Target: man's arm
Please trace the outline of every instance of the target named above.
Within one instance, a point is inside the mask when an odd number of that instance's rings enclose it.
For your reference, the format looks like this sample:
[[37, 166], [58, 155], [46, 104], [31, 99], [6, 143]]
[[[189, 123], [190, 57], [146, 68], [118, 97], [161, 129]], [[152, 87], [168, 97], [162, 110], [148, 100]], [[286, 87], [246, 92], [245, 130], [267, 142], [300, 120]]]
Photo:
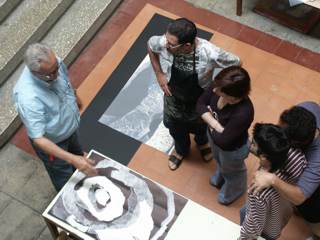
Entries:
[[148, 53], [150, 58], [151, 64], [155, 73], [157, 80], [161, 88], [165, 94], [165, 95], [170, 96], [172, 95], [168, 85], [168, 81], [166, 77], [161, 68], [160, 62], [159, 59], [159, 54], [156, 53], [152, 51], [150, 47], [148, 45]]
[[48, 154], [67, 161], [67, 162], [71, 164], [75, 167], [80, 171], [89, 176], [92, 176], [97, 175], [97, 171], [94, 167], [93, 165], [93, 161], [83, 156], [81, 156], [75, 155], [64, 150], [58, 146], [50, 140], [44, 137], [41, 137], [33, 139], [34, 144]]
[[305, 195], [299, 187], [288, 183], [282, 180], [277, 176], [275, 174], [260, 170], [256, 172], [254, 178], [253, 182], [249, 188], [248, 192], [249, 191], [253, 190], [255, 194], [260, 191], [266, 188], [271, 186], [275, 188], [281, 195], [291, 202], [296, 205], [299, 205], [303, 203], [306, 199]]
[[239, 57], [223, 49], [218, 47], [213, 44], [211, 44], [210, 53], [210, 57], [215, 67], [225, 68], [231, 66], [241, 66], [241, 61]]

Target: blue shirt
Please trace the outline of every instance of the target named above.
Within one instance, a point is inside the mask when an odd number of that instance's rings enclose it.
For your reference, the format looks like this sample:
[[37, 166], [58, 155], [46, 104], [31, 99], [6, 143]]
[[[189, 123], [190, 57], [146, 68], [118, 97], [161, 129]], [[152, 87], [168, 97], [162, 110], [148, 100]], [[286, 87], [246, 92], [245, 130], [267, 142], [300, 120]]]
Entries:
[[70, 83], [66, 67], [60, 59], [58, 59], [59, 65], [58, 75], [57, 79], [50, 83], [41, 80], [32, 74], [26, 66], [13, 90], [13, 98], [19, 115], [27, 130], [28, 136], [32, 139], [41, 137], [45, 137], [56, 143], [63, 141], [73, 134], [79, 126], [80, 120], [80, 115], [75, 96], [74, 91]]
[[305, 101], [307, 102], [303, 102], [297, 105], [304, 108], [311, 112], [315, 116], [316, 120], [317, 128], [320, 129], [320, 107], [318, 103], [310, 101]]
[[[313, 141], [308, 147], [305, 152], [307, 160], [307, 166], [303, 173], [298, 180], [297, 185], [303, 192], [305, 197], [308, 198], [313, 194], [320, 185], [320, 136], [319, 136], [313, 140]], [[320, 128], [320, 105], [314, 102], [304, 102], [297, 105], [308, 110], [313, 113], [316, 119], [317, 123], [317, 128]]]

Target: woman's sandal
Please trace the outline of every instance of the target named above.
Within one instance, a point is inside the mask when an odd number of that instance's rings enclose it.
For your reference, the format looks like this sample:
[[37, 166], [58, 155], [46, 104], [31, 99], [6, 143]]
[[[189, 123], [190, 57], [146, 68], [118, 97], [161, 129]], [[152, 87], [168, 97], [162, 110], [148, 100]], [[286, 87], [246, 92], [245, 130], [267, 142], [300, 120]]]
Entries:
[[[169, 165], [168, 165], [170, 169], [171, 170], [173, 171], [177, 169], [180, 165], [184, 157], [180, 158], [178, 158], [178, 157], [174, 155], [170, 155], [169, 158]], [[170, 163], [172, 163], [175, 165], [170, 165]]]
[[210, 147], [200, 148], [200, 146], [198, 146], [198, 148], [200, 152], [202, 158], [204, 162], [210, 162], [213, 158], [212, 151]]

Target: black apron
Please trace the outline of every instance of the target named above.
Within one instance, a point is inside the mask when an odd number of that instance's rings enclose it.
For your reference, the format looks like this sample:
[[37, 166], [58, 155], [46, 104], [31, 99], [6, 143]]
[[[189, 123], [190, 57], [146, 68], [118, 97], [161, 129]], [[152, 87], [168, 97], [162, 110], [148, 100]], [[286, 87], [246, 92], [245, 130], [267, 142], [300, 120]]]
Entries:
[[198, 79], [198, 75], [196, 71], [195, 60], [195, 48], [193, 54], [193, 68], [192, 72], [188, 71], [184, 71], [180, 69], [178, 69], [175, 65], [176, 58], [174, 57], [173, 63], [171, 71], [171, 77], [168, 85], [171, 91], [172, 96], [164, 96], [164, 121], [177, 120], [182, 122], [199, 121], [199, 115], [196, 111], [196, 104], [198, 99], [203, 92], [203, 89], [199, 86]]

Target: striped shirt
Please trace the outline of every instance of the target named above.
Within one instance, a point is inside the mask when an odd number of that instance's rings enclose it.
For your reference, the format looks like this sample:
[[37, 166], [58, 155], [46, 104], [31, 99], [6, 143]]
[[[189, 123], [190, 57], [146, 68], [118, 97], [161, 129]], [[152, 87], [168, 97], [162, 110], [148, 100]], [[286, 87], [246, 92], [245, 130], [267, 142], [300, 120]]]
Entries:
[[[280, 237], [281, 231], [282, 229], [287, 223], [292, 214], [292, 207], [291, 203], [282, 197], [272, 186], [254, 195], [252, 191], [248, 193], [247, 207], [245, 219], [241, 228], [240, 238], [241, 240], [246, 239], [246, 240], [255, 239], [259, 236], [263, 235], [272, 239], [276, 239]], [[296, 150], [291, 148], [288, 153], [288, 158], [284, 166], [281, 170], [277, 170], [275, 173], [279, 178], [289, 183], [294, 183], [296, 182], [306, 166], [307, 162], [305, 156], [300, 150]]]

